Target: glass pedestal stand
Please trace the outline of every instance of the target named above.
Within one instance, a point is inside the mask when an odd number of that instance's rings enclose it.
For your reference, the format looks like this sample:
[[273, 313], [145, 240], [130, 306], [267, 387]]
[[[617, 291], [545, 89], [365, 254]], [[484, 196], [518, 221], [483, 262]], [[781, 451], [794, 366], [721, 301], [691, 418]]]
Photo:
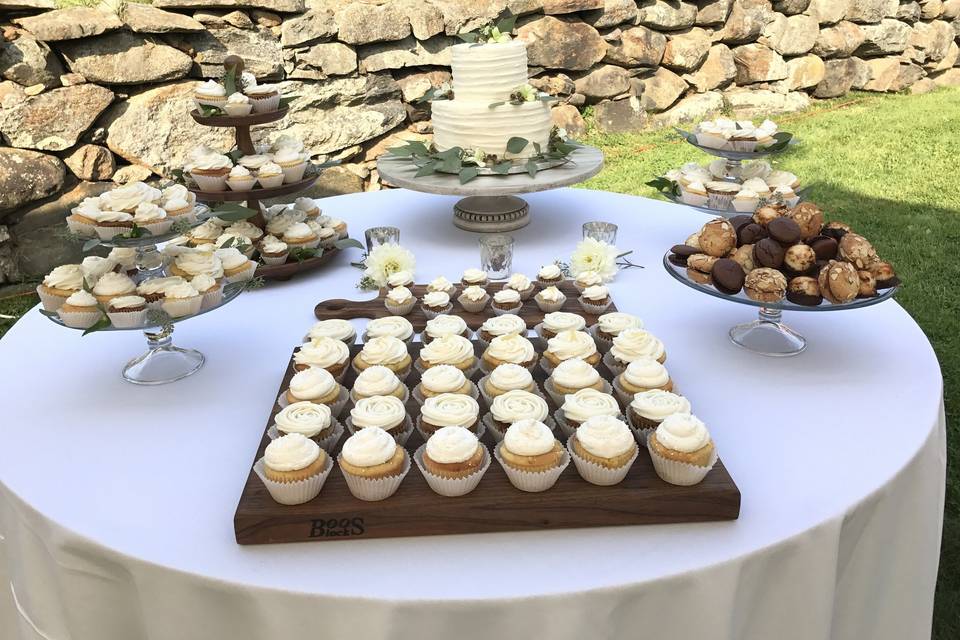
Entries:
[[129, 361], [122, 370], [122, 377], [129, 382], [141, 385], [157, 385], [170, 383], [189, 376], [196, 372], [204, 365], [205, 356], [197, 350], [178, 347], [172, 344], [173, 325], [156, 331], [143, 331], [147, 340], [148, 350], [141, 355]]
[[781, 310], [760, 307], [758, 319], [753, 321], [736, 325], [729, 330], [729, 335], [732, 342], [741, 347], [758, 354], [777, 357], [790, 356], [801, 353], [807, 347], [807, 342], [804, 337], [783, 323]]

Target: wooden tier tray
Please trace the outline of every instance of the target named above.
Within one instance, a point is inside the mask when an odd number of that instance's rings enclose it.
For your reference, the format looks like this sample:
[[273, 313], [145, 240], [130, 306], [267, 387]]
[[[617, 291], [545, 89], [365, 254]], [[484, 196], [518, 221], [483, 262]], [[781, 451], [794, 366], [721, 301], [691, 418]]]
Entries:
[[278, 265], [269, 265], [261, 264], [257, 267], [255, 275], [268, 280], [277, 280], [282, 281], [287, 280], [300, 273], [314, 270], [323, 266], [340, 254], [341, 250], [334, 247], [334, 248], [325, 249], [322, 255], [298, 261], [294, 260]]
[[[720, 460], [700, 484], [689, 487], [671, 486], [658, 477], [644, 448], [623, 482], [611, 487], [594, 486], [581, 479], [571, 461], [554, 487], [542, 493], [525, 493], [512, 486], [497, 461], [493, 461], [476, 489], [465, 496], [447, 499], [432, 492], [414, 463], [396, 494], [381, 502], [364, 502], [352, 496], [338, 467], [333, 469], [318, 497], [303, 505], [285, 506], [274, 502], [252, 468], [270, 441], [266, 433], [280, 407], [273, 405], [235, 513], [234, 528], [238, 544], [256, 544], [516, 531], [532, 531], [549, 529], [735, 520], [739, 515], [740, 492]], [[286, 390], [294, 372], [292, 358], [274, 397]], [[411, 455], [424, 441], [416, 430], [404, 446]], [[411, 398], [406, 407], [414, 421], [419, 414], [419, 405]], [[420, 379], [415, 369], [406, 380], [411, 389]], [[494, 440], [489, 432], [482, 438], [492, 455]], [[417, 342], [410, 345], [411, 356], [416, 360], [421, 344]], [[355, 377], [351, 369], [343, 382], [349, 389]], [[535, 376], [541, 387], [545, 376], [538, 366]], [[333, 453], [334, 459], [347, 435], [346, 431]], [[489, 411], [481, 396], [481, 416]], [[611, 374], [601, 365], [599, 369], [606, 379]], [[362, 345], [353, 345], [350, 355], [355, 355]], [[340, 419], [349, 415], [349, 402]], [[556, 404], [547, 398], [552, 413]], [[475, 343], [478, 357], [482, 348]]]
[[206, 202], [236, 202], [253, 200], [257, 201], [281, 197], [301, 192], [312, 187], [320, 175], [316, 173], [308, 176], [297, 182], [284, 184], [279, 187], [266, 189], [258, 188], [242, 191], [225, 190], [221, 191], [202, 191], [197, 189], [196, 185], [188, 186], [189, 190], [194, 193], [199, 201]]
[[[360, 300], [330, 299], [318, 303], [315, 308], [315, 316], [320, 320], [343, 318], [349, 319], [358, 318], [374, 319], [392, 315], [386, 308], [384, 301], [387, 290], [382, 288], [376, 298], [369, 300]], [[451, 314], [461, 316], [470, 328], [476, 330], [485, 320], [494, 314], [491, 308], [492, 298], [481, 313], [470, 313], [464, 310], [457, 299], [464, 287], [456, 282], [456, 291], [451, 300], [453, 307]], [[561, 310], [578, 314], [585, 318], [588, 327], [596, 322], [597, 316], [585, 312], [578, 301], [579, 293], [571, 281], [565, 281], [557, 285], [566, 296], [566, 300]], [[531, 329], [542, 321], [545, 314], [532, 297], [525, 301], [517, 314], [526, 321], [527, 326]], [[427, 319], [418, 302], [412, 312], [406, 316], [418, 333], [424, 330]], [[408, 287], [420, 301], [428, 289], [426, 284], [415, 284]], [[490, 283], [485, 287], [491, 296], [505, 286], [505, 282]], [[612, 312], [618, 310], [614, 301], [606, 312]], [[541, 287], [535, 284], [538, 291]]]
[[279, 120], [286, 116], [288, 112], [288, 107], [283, 107], [275, 111], [259, 113], [253, 113], [243, 116], [233, 116], [226, 114], [207, 116], [202, 116], [198, 109], [195, 109], [190, 112], [191, 116], [196, 122], [205, 126], [216, 127], [246, 127], [274, 122]]

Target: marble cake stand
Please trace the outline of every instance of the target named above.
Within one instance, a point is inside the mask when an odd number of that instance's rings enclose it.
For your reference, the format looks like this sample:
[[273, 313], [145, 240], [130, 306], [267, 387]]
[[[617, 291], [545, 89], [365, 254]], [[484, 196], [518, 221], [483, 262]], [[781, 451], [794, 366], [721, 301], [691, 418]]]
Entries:
[[378, 168], [381, 178], [391, 185], [425, 193], [466, 196], [455, 204], [453, 222], [455, 226], [468, 231], [490, 233], [510, 231], [526, 226], [530, 220], [529, 205], [518, 194], [543, 191], [579, 183], [599, 173], [603, 166], [603, 152], [595, 147], [581, 146], [571, 153], [566, 164], [539, 171], [534, 178], [525, 173], [514, 173], [506, 175], [480, 175], [466, 184], [460, 184], [458, 175], [441, 173], [415, 178], [417, 168], [408, 158], [385, 155], [378, 160]]

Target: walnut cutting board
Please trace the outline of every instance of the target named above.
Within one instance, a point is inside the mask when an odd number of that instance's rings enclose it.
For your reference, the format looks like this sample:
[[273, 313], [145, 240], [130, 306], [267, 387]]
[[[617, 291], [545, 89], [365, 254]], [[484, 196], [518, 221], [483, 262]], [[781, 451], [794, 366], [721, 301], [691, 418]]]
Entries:
[[[465, 497], [441, 498], [430, 489], [414, 464], [395, 495], [382, 502], [365, 502], [352, 497], [338, 468], [333, 469], [318, 497], [304, 505], [284, 506], [274, 502], [252, 469], [269, 442], [266, 432], [280, 408], [275, 405], [270, 413], [235, 514], [234, 527], [238, 544], [254, 544], [534, 530], [565, 528], [735, 520], [739, 516], [740, 492], [720, 460], [701, 484], [690, 487], [671, 486], [658, 478], [644, 448], [623, 483], [610, 487], [598, 487], [581, 480], [572, 461], [553, 488], [543, 493], [527, 494], [514, 488], [497, 462], [493, 461], [477, 488]], [[415, 431], [404, 447], [412, 454], [423, 442], [421, 436]], [[294, 372], [291, 360], [275, 395], [286, 389]], [[415, 421], [420, 409], [412, 397], [406, 408]], [[411, 388], [419, 381], [419, 376], [414, 369], [406, 381]], [[488, 432], [482, 439], [492, 454], [493, 438]], [[411, 344], [411, 356], [416, 359], [421, 343]], [[343, 382], [349, 388], [355, 376], [351, 370]], [[545, 376], [538, 366], [535, 377], [541, 385]], [[481, 397], [481, 416], [489, 410]], [[601, 364], [600, 371], [609, 380], [610, 374]], [[353, 345], [351, 355], [359, 351], [361, 345]], [[349, 414], [349, 402], [340, 419]], [[547, 398], [552, 412], [557, 407]]]

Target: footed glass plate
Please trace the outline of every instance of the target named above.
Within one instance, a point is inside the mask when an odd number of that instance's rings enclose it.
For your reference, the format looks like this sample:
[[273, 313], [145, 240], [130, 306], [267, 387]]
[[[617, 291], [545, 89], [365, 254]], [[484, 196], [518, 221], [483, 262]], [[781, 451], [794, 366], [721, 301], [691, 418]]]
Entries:
[[[743, 214], [751, 214], [754, 212], [739, 212], [732, 208], [723, 210], [711, 208], [706, 206], [700, 206], [688, 204], [682, 201], [681, 196], [669, 192], [663, 191], [659, 193], [671, 202], [692, 208], [708, 214], [729, 218]], [[802, 188], [795, 191], [800, 198], [799, 203], [804, 201], [803, 194], [806, 188]]]
[[788, 150], [799, 143], [798, 139], [792, 135], [786, 146], [772, 150], [768, 149], [764, 149], [752, 151], [736, 151], [728, 149], [720, 149], [701, 145], [697, 142], [695, 133], [674, 127], [676, 131], [681, 134], [688, 143], [706, 153], [729, 160], [739, 161], [760, 159], [772, 155], [778, 154]]

